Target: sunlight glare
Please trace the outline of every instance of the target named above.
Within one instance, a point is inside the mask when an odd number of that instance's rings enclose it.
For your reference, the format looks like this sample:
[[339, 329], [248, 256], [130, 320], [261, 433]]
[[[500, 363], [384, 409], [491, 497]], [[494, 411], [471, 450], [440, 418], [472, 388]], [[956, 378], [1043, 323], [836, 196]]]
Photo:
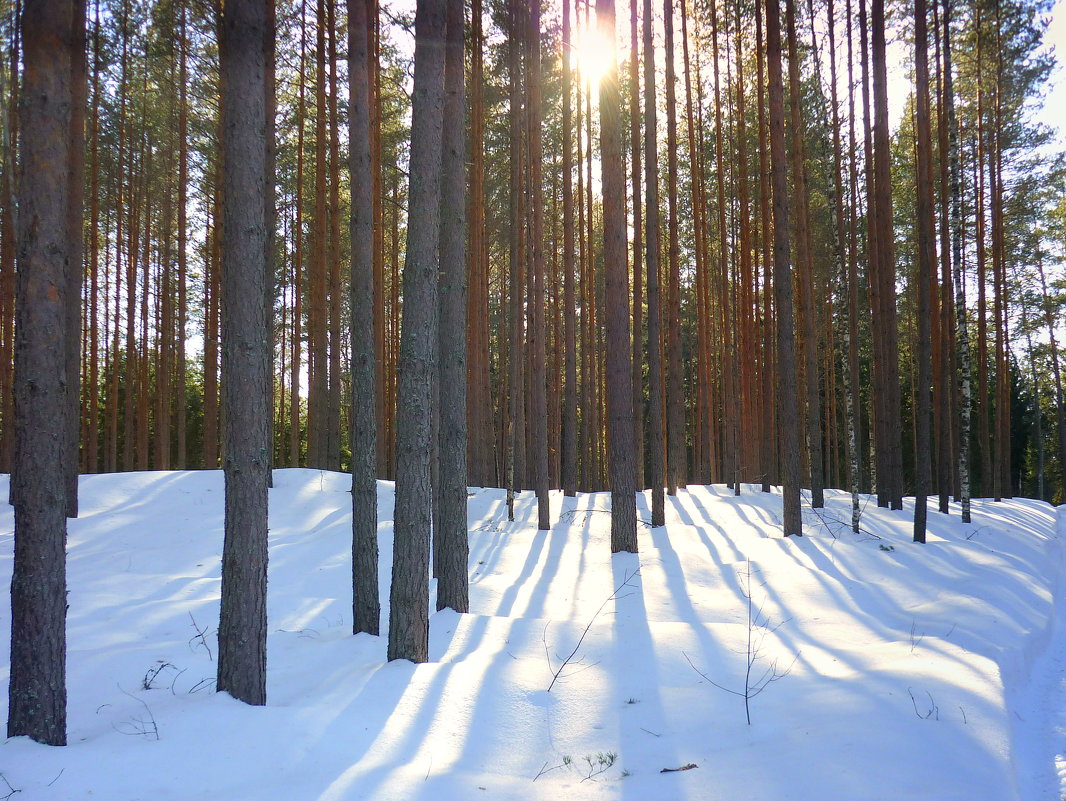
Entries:
[[578, 30], [573, 42], [571, 65], [580, 72], [583, 80], [594, 86], [598, 86], [603, 77], [607, 75], [615, 63], [616, 55], [610, 41], [602, 34], [597, 26]]

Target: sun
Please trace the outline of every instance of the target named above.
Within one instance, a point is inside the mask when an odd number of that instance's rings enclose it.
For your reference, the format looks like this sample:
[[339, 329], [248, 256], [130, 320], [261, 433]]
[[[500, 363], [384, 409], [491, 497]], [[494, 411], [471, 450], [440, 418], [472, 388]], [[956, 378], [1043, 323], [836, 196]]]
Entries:
[[579, 29], [574, 37], [571, 53], [571, 66], [578, 70], [582, 81], [598, 87], [601, 81], [615, 65], [616, 54], [612, 42], [602, 34], [596, 25], [590, 27]]

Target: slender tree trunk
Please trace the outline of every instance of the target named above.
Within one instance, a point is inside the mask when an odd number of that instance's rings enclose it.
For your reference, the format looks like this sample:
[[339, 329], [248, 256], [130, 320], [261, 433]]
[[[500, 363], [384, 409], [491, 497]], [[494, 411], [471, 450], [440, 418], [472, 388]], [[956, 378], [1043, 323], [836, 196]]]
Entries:
[[631, 176], [633, 252], [633, 328], [631, 361], [633, 390], [635, 478], [637, 490], [642, 490], [646, 485], [644, 470], [645, 464], [644, 440], [643, 335], [644, 278], [642, 273], [643, 247], [643, 213], [641, 197], [640, 74], [638, 40], [638, 2], [630, 0], [630, 31], [629, 96]]
[[938, 508], [941, 513], [948, 515], [951, 489], [953, 485], [953, 446], [955, 394], [954, 383], [953, 319], [952, 264], [949, 208], [951, 200], [950, 182], [949, 103], [947, 97], [949, 58], [945, 52], [941, 61], [940, 54], [947, 41], [942, 38], [939, 23], [938, 3], [934, 0], [933, 11], [937, 60], [937, 85], [939, 95], [937, 109], [940, 193], [939, 203], [940, 265], [941, 273], [940, 288], [940, 327], [936, 334], [939, 338], [941, 351], [940, 370], [938, 376], [940, 389], [937, 395], [937, 414], [940, 420], [937, 432], [937, 472]]
[[986, 291], [987, 279], [985, 165], [986, 152], [985, 133], [985, 116], [983, 82], [983, 45], [981, 5], [977, 4], [974, 10], [974, 26], [976, 42], [976, 57], [977, 79], [976, 95], [977, 117], [975, 176], [976, 204], [976, 244], [978, 297], [977, 302], [977, 350], [978, 394], [976, 406], [981, 479], [980, 490], [984, 497], [992, 496], [992, 468], [990, 424], [989, 420], [987, 304]]
[[564, 386], [562, 432], [562, 482], [564, 495], [576, 496], [578, 457], [577, 396], [576, 297], [575, 283], [573, 186], [572, 182], [573, 132], [571, 105], [573, 92], [570, 60], [571, 46], [570, 0], [563, 0], [563, 122], [563, 268], [564, 342]]
[[428, 616], [429, 534], [432, 514], [430, 476], [432, 382], [436, 372], [438, 243], [439, 237], [446, 3], [441, 0], [418, 0], [415, 23], [415, 61], [410, 169], [409, 220], [403, 280], [404, 299], [398, 377], [397, 438], [393, 573], [390, 595], [389, 658], [423, 662], [428, 660]]
[[895, 256], [890, 165], [891, 161], [888, 106], [884, 0], [872, 0], [872, 45], [874, 112], [874, 158], [876, 217], [878, 239], [877, 256], [879, 260], [879, 306], [874, 318], [875, 331], [882, 332], [884, 340], [882, 383], [877, 391], [883, 396], [883, 434], [876, 446], [884, 449], [886, 474], [881, 476], [888, 502], [893, 509], [902, 509], [902, 450], [900, 416], [901, 412], [895, 279]]
[[341, 408], [341, 355], [343, 347], [341, 340], [341, 278], [340, 255], [340, 158], [337, 79], [337, 47], [336, 0], [327, 0], [329, 79], [328, 117], [329, 121], [329, 188], [328, 205], [329, 237], [327, 250], [329, 345], [327, 433], [326, 466], [332, 470], [340, 470]]
[[738, 350], [740, 357], [739, 380], [740, 396], [738, 407], [740, 441], [736, 487], [738, 493], [741, 481], [753, 481], [757, 460], [756, 451], [760, 418], [758, 406], [759, 378], [757, 366], [755, 326], [758, 306], [756, 297], [757, 279], [754, 266], [751, 224], [747, 114], [741, 10], [739, 4], [736, 9], [735, 28], [735, 59], [737, 67], [736, 88], [736, 139], [738, 143], [736, 183], [739, 201], [739, 263], [742, 286], [741, 302], [735, 308], [739, 340]]
[[[87, 308], [87, 329], [88, 367], [86, 376], [88, 397], [83, 411], [84, 423], [82, 430], [83, 454], [82, 462], [86, 473], [97, 473], [99, 465], [99, 409], [101, 378], [99, 370], [99, 356], [102, 333], [105, 344], [108, 340], [98, 321], [99, 295], [99, 239], [94, 235], [88, 244], [90, 283]], [[90, 163], [90, 180], [89, 201], [90, 230], [95, 233], [101, 230], [100, 210], [99, 115], [101, 60], [99, 0], [96, 0], [93, 33], [93, 73], [91, 81], [92, 96], [88, 146]], [[0, 183], [0, 209], [8, 194]], [[0, 264], [6, 263], [6, 254], [2, 253], [3, 244], [0, 240]], [[4, 469], [2, 453], [0, 453], [0, 469]], [[0, 359], [4, 359], [4, 351], [0, 345]], [[0, 397], [4, 396], [4, 388], [0, 385]], [[104, 241], [108, 239], [105, 222]]]
[[[437, 610], [449, 607], [458, 612], [469, 611], [467, 496], [467, 389], [466, 334], [467, 325], [465, 156], [464, 0], [448, 0], [444, 88], [440, 223], [439, 320], [440, 403], [439, 456], [439, 528], [433, 532], [440, 546], [437, 594]], [[548, 476], [545, 462], [542, 479]]]
[[[851, 0], [846, 1], [847, 28], [848, 90], [849, 180], [850, 190], [848, 248], [848, 320], [847, 412], [849, 423], [849, 441], [850, 483], [852, 499], [852, 529], [855, 534], [859, 531], [861, 509], [859, 496], [862, 486], [862, 427], [858, 330], [859, 304], [857, 216], [858, 212], [858, 175], [856, 151], [852, 25], [852, 9]], [[836, 85], [835, 75], [832, 81]]]
[[778, 0], [766, 0], [766, 20], [769, 105], [769, 116], [774, 224], [774, 291], [777, 316], [780, 451], [783, 506], [782, 527], [785, 536], [802, 536], [802, 522], [800, 506], [800, 437], [792, 290], [793, 277], [790, 262], [787, 163], [784, 138], [784, 110], [780, 13]]
[[[526, 33], [529, 107], [529, 180], [531, 185], [532, 227], [530, 233], [532, 248], [532, 296], [529, 300], [531, 323], [529, 350], [531, 364], [530, 379], [530, 429], [532, 436], [532, 452], [530, 456], [531, 477], [538, 503], [538, 529], [550, 529], [548, 450], [547, 430], [546, 343], [545, 311], [546, 305], [543, 217], [542, 142], [542, 93], [540, 29], [540, 0], [532, 0]], [[461, 128], [461, 113], [456, 127]], [[627, 311], [629, 302], [623, 302]]]
[[178, 243], [178, 302], [176, 370], [176, 468], [183, 469], [188, 466], [188, 422], [186, 396], [187, 377], [185, 347], [188, 312], [188, 265], [187, 242], [188, 228], [187, 213], [188, 191], [188, 121], [187, 8], [185, 3], [181, 1], [178, 43], [178, 56], [179, 62], [178, 83], [178, 191], [177, 229]]
[[227, 0], [220, 22], [220, 60], [224, 79], [221, 112], [224, 141], [222, 264], [223, 283], [223, 398], [225, 419], [242, 423], [225, 427], [225, 523], [217, 689], [255, 706], [266, 704], [267, 496], [270, 446], [269, 437], [271, 377], [268, 330], [264, 305], [267, 259], [265, 184], [267, 154], [266, 83], [269, 61], [267, 39], [270, 0]]
[[918, 360], [915, 449], [916, 469], [915, 475], [914, 542], [926, 542], [927, 501], [930, 485], [932, 443], [930, 439], [932, 366], [931, 353], [931, 279], [936, 273], [935, 250], [936, 244], [933, 226], [933, 196], [931, 160], [932, 148], [927, 48], [928, 44], [926, 0], [914, 0], [915, 32], [916, 118], [917, 254], [917, 322], [918, 332], [917, 355]]
[[971, 450], [971, 357], [963, 264], [962, 176], [959, 155], [958, 133], [956, 122], [951, 55], [952, 51], [950, 38], [952, 9], [951, 0], [945, 0], [943, 45], [944, 49], [944, 88], [949, 142], [951, 210], [952, 268], [955, 292], [956, 335], [957, 339], [956, 349], [959, 368], [959, 418], [958, 453], [959, 499], [961, 507], [961, 518], [964, 523], [971, 523], [971, 477], [970, 472]]
[[664, 447], [662, 365], [660, 325], [661, 314], [660, 291], [660, 233], [659, 210], [660, 206], [657, 137], [657, 113], [652, 0], [644, 0], [643, 16], [644, 90], [644, 151], [646, 227], [645, 242], [645, 268], [647, 277], [648, 323], [647, 341], [649, 394], [648, 421], [649, 438], [648, 481], [652, 490], [652, 527], [664, 526]]
[[[626, 224], [624, 205], [625, 187], [621, 116], [621, 102], [616, 59], [612, 49], [607, 69], [600, 83], [600, 121], [604, 230], [604, 254], [606, 289], [607, 400], [608, 412], [609, 476], [611, 490], [611, 552], [637, 552], [633, 426], [631, 345], [629, 335]], [[616, 35], [614, 0], [597, 0], [597, 21], [604, 41], [614, 42]]]
[[485, 192], [485, 122], [482, 11], [481, 0], [473, 0], [471, 14], [471, 73], [469, 85], [470, 103], [470, 183], [467, 220], [469, 233], [467, 253], [468, 271], [468, 327], [467, 342], [468, 370], [468, 445], [470, 481], [480, 486], [490, 486], [495, 481], [491, 391], [490, 386], [488, 264], [482, 256], [486, 241], [484, 196]]
[[71, 518], [78, 517], [78, 490], [81, 402], [81, 289], [84, 277], [83, 260], [84, 197], [85, 175], [85, 115], [87, 100], [86, 24], [87, 0], [74, 0], [72, 25], [68, 44], [70, 57], [69, 165], [67, 199], [67, 285], [64, 297], [66, 316], [66, 348], [65, 361], [67, 412], [64, 419], [68, 429], [65, 440], [68, 451], [64, 460], [66, 472], [66, 515]]
[[669, 495], [676, 495], [678, 487], [684, 487], [686, 483], [687, 452], [682, 373], [682, 347], [680, 325], [680, 276], [678, 226], [679, 207], [677, 193], [678, 176], [677, 139], [672, 0], [664, 0], [664, 10], [666, 73], [667, 147], [668, 243], [667, 268], [668, 283], [667, 320], [667, 486]]
[[526, 471], [525, 401], [525, 328], [524, 324], [525, 264], [525, 211], [522, 187], [524, 179], [521, 61], [521, 5], [513, 1], [510, 5], [510, 19], [511, 29], [509, 77], [510, 98], [511, 212], [510, 265], [510, 336], [508, 362], [510, 370], [509, 391], [509, 408], [508, 517], [513, 520], [514, 493], [523, 490]]
[[372, 302], [375, 295], [372, 228], [373, 222], [369, 71], [369, 0], [348, 0], [349, 96], [349, 134], [351, 201], [350, 236], [352, 251], [350, 295], [352, 374], [352, 418], [351, 443], [353, 526], [352, 556], [353, 604], [353, 633], [379, 634], [380, 604], [378, 594], [377, 491], [377, 430], [375, 384], [376, 343]]
[[796, 203], [796, 249], [800, 298], [800, 326], [804, 349], [804, 371], [806, 398], [806, 434], [812, 490], [811, 505], [816, 509], [824, 506], [824, 484], [819, 365], [818, 352], [818, 329], [813, 298], [813, 256], [811, 250], [810, 221], [803, 119], [800, 107], [799, 57], [796, 29], [794, 0], [786, 0], [786, 19], [789, 55], [789, 93], [792, 178]]
[[304, 253], [303, 232], [304, 140], [306, 109], [305, 89], [306, 37], [306, 0], [301, 0], [300, 13], [300, 55], [298, 77], [299, 86], [297, 108], [297, 154], [295, 196], [295, 215], [293, 229], [293, 330], [291, 338], [289, 424], [289, 466], [298, 467], [300, 463], [300, 407], [301, 346], [302, 340], [301, 328], [303, 319], [302, 308], [303, 290], [302, 286]]
[[773, 390], [775, 337], [772, 302], [773, 298], [773, 278], [771, 202], [769, 157], [770, 153], [766, 97], [767, 93], [765, 39], [763, 31], [763, 11], [766, 3], [756, 2], [756, 22], [759, 146], [759, 180], [760, 208], [759, 221], [763, 270], [762, 344], [763, 348], [762, 395], [763, 401], [761, 464], [761, 491], [769, 493], [777, 478], [777, 451], [775, 444], [776, 394]]
[[326, 61], [326, 35], [327, 25], [325, 0], [318, 0], [316, 19], [317, 36], [316, 53], [316, 81], [315, 96], [316, 110], [315, 139], [314, 212], [311, 240], [310, 291], [308, 314], [309, 389], [308, 394], [308, 467], [327, 468], [328, 446], [328, 417], [329, 413], [328, 392], [328, 263], [327, 160], [328, 146], [326, 84], [328, 79]]

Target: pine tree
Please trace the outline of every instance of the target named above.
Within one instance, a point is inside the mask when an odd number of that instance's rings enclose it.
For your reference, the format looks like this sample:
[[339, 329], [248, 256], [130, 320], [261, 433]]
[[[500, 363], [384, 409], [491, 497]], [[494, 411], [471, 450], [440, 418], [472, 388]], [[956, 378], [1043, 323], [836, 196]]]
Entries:
[[459, 613], [469, 610], [467, 499], [467, 388], [466, 333], [467, 325], [465, 157], [466, 153], [463, 122], [465, 110], [464, 63], [464, 17], [462, 0], [448, 0], [444, 83], [440, 223], [439, 320], [438, 357], [440, 366], [439, 397], [439, 527], [433, 531], [439, 545], [437, 609], [450, 607]]
[[267, 155], [265, 85], [269, 57], [265, 43], [268, 32], [268, 0], [227, 0], [220, 21], [220, 65], [223, 78], [221, 113], [224, 142], [222, 261], [223, 299], [222, 321], [223, 412], [227, 421], [240, 420], [242, 424], [225, 426], [225, 538], [223, 555], [219, 653], [216, 688], [254, 706], [266, 703], [267, 492], [271, 450], [269, 437], [271, 377], [267, 322], [264, 303], [267, 279], [265, 177]]
[[[600, 84], [600, 119], [604, 230], [604, 255], [606, 288], [607, 402], [608, 418], [609, 474], [611, 490], [611, 552], [637, 552], [633, 427], [631, 346], [629, 335], [629, 319], [624, 174], [621, 119], [621, 103], [616, 58], [613, 54]], [[603, 41], [614, 41], [616, 34], [614, 0], [597, 0], [597, 19]]]
[[377, 493], [377, 431], [375, 383], [376, 343], [371, 299], [375, 296], [372, 229], [373, 220], [370, 125], [369, 54], [369, 27], [368, 0], [348, 0], [349, 94], [350, 109], [349, 124], [351, 203], [350, 234], [352, 253], [350, 295], [352, 371], [352, 417], [351, 440], [353, 524], [353, 633], [379, 634], [380, 608], [378, 594]]
[[403, 312], [398, 372], [393, 574], [391, 585], [388, 658], [421, 662], [428, 661], [428, 616], [429, 540], [432, 498], [430, 479], [432, 384], [436, 369], [438, 291], [437, 286], [446, 12], [445, 0], [418, 0], [415, 21], [415, 62], [410, 170], [409, 221], [403, 279]]
[[66, 745], [66, 570], [65, 566], [67, 474], [72, 451], [69, 439], [73, 430], [67, 423], [72, 410], [65, 379], [68, 317], [66, 297], [72, 285], [68, 219], [70, 190], [72, 67], [84, 42], [76, 36], [74, 0], [26, 0], [21, 21], [25, 71], [19, 121], [21, 178], [19, 186], [18, 255], [14, 392], [15, 442], [11, 492], [15, 510], [15, 544], [11, 591], [12, 613], [8, 737], [27, 735], [40, 743]]

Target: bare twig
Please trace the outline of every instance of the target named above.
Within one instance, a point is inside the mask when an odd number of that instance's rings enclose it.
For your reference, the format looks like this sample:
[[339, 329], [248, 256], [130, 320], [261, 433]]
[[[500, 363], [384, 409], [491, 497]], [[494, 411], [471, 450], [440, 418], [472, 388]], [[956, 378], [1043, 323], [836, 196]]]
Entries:
[[694, 763], [690, 763], [683, 766], [676, 768], [665, 768], [661, 769], [660, 773], [680, 772], [698, 768], [698, 766]]
[[174, 665], [168, 662], [159, 661], [156, 666], [147, 670], [145, 675], [142, 679], [142, 690], [149, 690], [154, 689], [153, 684], [162, 672], [168, 668], [176, 669]]
[[[608, 603], [617, 599], [622, 589], [630, 585], [631, 580], [641, 573], [639, 568], [631, 573], [627, 573], [622, 582], [603, 602], [589, 621], [571, 652], [562, 661], [558, 668], [553, 670], [553, 677], [547, 689], [548, 693], [560, 677], [562, 672], [573, 660], [592, 626]], [[552, 670], [551, 661], [546, 640], [547, 623], [542, 636], [549, 669]]]
[[533, 782], [537, 781], [541, 776], [561, 768], [565, 768], [568, 763], [564, 762], [549, 768], [548, 766], [549, 762], [545, 761], [542, 767], [533, 779]]
[[191, 651], [195, 652], [195, 644], [198, 640], [200, 645], [206, 652], [210, 661], [213, 661], [213, 655], [210, 647], [206, 640], [207, 628], [202, 629], [199, 627], [190, 610], [189, 616], [196, 634], [189, 640], [189, 646]]
[[939, 709], [930, 693], [926, 690], [926, 694], [929, 699], [929, 707], [924, 714], [918, 709], [916, 698], [911, 688], [908, 686], [908, 693], [911, 699], [915, 714], [918, 718], [928, 720], [928, 719], [939, 720]]
[[[732, 689], [716, 682], [694, 664], [686, 652], [682, 652], [686, 660], [695, 672], [713, 686], [726, 692], [744, 699], [747, 724], [751, 726], [750, 701], [762, 693], [772, 683], [788, 675], [799, 655], [794, 656], [792, 661], [786, 669], [780, 670], [776, 659], [769, 663], [759, 676], [753, 679], [753, 667], [760, 658], [762, 641], [765, 634], [775, 632], [783, 623], [779, 623], [771, 627], [767, 618], [763, 615], [761, 606], [754, 610], [750, 585], [751, 573], [750, 560], [746, 564], [746, 587], [744, 593], [747, 600], [747, 621], [746, 666], [743, 690]], [[759, 635], [755, 634], [755, 629], [761, 629]]]
[[21, 788], [16, 789], [11, 785], [9, 781], [3, 773], [0, 773], [0, 780], [1, 778], [9, 791], [6, 795], [0, 796], [0, 801], [6, 801], [16, 794], [22, 791]]
[[153, 714], [144, 700], [126, 691], [122, 687], [117, 685], [121, 692], [141, 704], [145, 711], [146, 718], [135, 717], [123, 724], [126, 729], [113, 725], [114, 729], [120, 733], [132, 736], [143, 736], [151, 739], [160, 740], [158, 727]]

